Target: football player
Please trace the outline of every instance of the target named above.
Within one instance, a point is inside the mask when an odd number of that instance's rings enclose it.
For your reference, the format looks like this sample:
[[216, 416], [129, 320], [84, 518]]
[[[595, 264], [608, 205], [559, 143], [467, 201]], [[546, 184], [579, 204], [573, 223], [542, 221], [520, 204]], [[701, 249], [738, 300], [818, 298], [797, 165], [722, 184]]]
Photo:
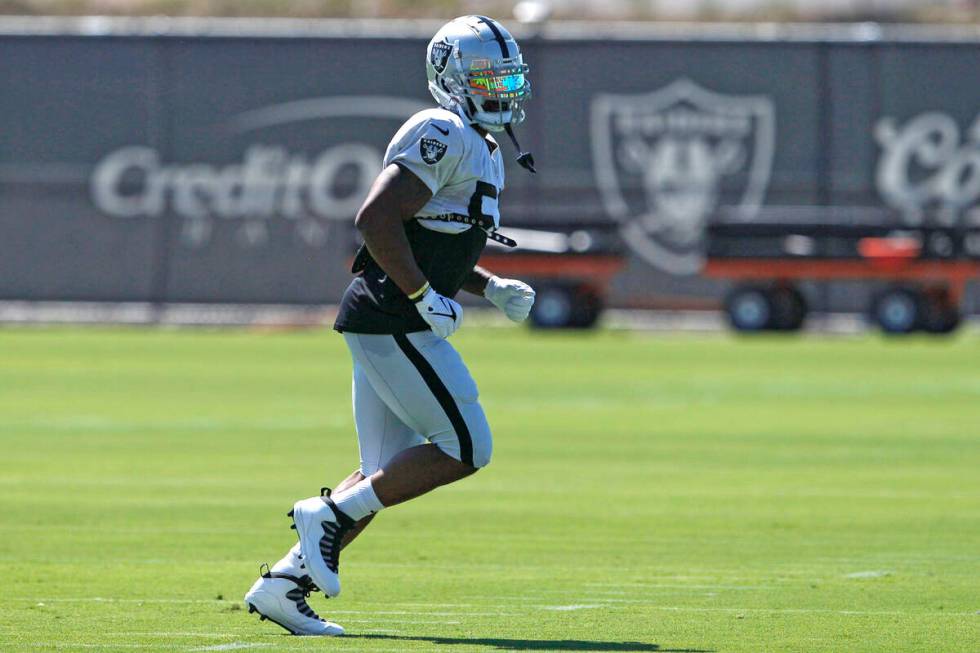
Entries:
[[462, 325], [463, 310], [453, 297], [461, 290], [485, 297], [516, 323], [528, 318], [535, 291], [522, 281], [499, 278], [476, 264], [489, 237], [512, 246], [514, 242], [499, 233], [498, 195], [504, 186], [504, 167], [500, 149], [491, 133], [506, 132], [519, 152], [518, 162], [533, 173], [533, 157], [521, 150], [511, 126], [524, 120], [524, 105], [531, 95], [526, 66], [516, 40], [500, 23], [482, 16], [464, 16], [441, 27], [427, 47], [428, 88], [440, 107], [418, 112], [398, 130], [387, 149], [383, 167], [355, 220], [365, 243], [354, 260], [356, 276], [345, 293], [335, 325], [345, 340], [353, 359], [353, 407], [360, 452], [360, 466], [333, 491], [296, 502], [290, 512], [299, 541], [284, 558], [263, 572], [244, 598], [250, 609], [297, 635], [338, 635], [344, 629], [317, 616], [304, 599], [318, 589], [331, 598], [340, 593], [339, 552], [381, 511], [473, 474], [491, 460], [491, 432], [478, 398], [477, 387], [458, 352], [447, 339]]

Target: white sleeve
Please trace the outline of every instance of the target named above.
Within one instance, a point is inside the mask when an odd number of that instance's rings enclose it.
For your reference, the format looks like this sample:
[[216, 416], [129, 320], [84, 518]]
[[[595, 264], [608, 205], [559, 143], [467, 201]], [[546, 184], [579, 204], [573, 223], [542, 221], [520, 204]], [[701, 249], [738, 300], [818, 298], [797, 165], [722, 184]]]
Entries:
[[463, 156], [463, 140], [456, 126], [447, 121], [439, 121], [430, 119], [419, 124], [417, 128], [410, 131], [395, 146], [389, 162], [399, 164], [412, 172], [424, 182], [434, 195], [452, 179]]

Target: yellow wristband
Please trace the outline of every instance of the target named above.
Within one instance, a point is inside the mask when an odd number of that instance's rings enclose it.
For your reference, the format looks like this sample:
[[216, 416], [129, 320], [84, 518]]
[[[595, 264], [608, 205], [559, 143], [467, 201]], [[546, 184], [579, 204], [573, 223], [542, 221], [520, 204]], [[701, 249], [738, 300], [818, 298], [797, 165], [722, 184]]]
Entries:
[[421, 298], [424, 294], [430, 287], [429, 282], [426, 282], [423, 286], [413, 293], [407, 296], [412, 301], [416, 301]]

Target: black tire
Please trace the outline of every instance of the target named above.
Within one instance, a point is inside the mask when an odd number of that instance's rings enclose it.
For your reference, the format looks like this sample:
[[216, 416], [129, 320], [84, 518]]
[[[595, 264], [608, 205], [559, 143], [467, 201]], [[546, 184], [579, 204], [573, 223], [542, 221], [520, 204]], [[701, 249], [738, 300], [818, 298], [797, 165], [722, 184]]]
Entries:
[[924, 329], [930, 333], [940, 335], [949, 334], [955, 331], [960, 325], [962, 320], [962, 316], [958, 310], [954, 308], [944, 308], [938, 320], [934, 321], [926, 322]]
[[542, 329], [561, 328], [566, 327], [570, 322], [573, 310], [573, 301], [570, 289], [562, 286], [545, 286], [537, 288], [535, 301], [529, 317], [530, 323], [533, 327]]
[[735, 330], [743, 332], [757, 332], [772, 328], [774, 313], [772, 297], [769, 291], [765, 288], [757, 286], [739, 286], [732, 290], [728, 295], [725, 302], [725, 308], [730, 324]]
[[773, 315], [770, 328], [783, 331], [796, 331], [802, 328], [808, 309], [804, 296], [797, 288], [790, 286], [781, 286], [770, 291], [770, 299], [773, 310]]
[[894, 334], [906, 334], [911, 333], [923, 327], [923, 298], [921, 293], [916, 289], [904, 287], [894, 287], [881, 292], [874, 300], [871, 311], [871, 318], [885, 333]]
[[949, 334], [956, 330], [961, 322], [962, 316], [957, 306], [951, 300], [947, 291], [927, 294], [923, 303], [922, 328], [926, 332], [934, 334]]
[[571, 328], [585, 329], [595, 327], [603, 308], [602, 300], [599, 294], [587, 286], [561, 285], [551, 285], [538, 288], [535, 302], [529, 318], [532, 327], [542, 329]]

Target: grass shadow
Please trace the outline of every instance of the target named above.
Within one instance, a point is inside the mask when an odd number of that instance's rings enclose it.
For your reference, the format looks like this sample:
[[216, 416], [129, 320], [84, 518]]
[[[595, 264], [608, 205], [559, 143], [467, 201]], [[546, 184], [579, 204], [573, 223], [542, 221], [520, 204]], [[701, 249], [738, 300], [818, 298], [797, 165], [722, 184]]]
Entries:
[[715, 653], [711, 650], [695, 649], [665, 649], [656, 644], [637, 642], [620, 642], [577, 640], [544, 640], [489, 638], [463, 638], [424, 636], [406, 636], [379, 634], [347, 634], [344, 639], [351, 638], [422, 642], [445, 645], [480, 645], [492, 647], [497, 650], [516, 651], [585, 651], [683, 653]]

